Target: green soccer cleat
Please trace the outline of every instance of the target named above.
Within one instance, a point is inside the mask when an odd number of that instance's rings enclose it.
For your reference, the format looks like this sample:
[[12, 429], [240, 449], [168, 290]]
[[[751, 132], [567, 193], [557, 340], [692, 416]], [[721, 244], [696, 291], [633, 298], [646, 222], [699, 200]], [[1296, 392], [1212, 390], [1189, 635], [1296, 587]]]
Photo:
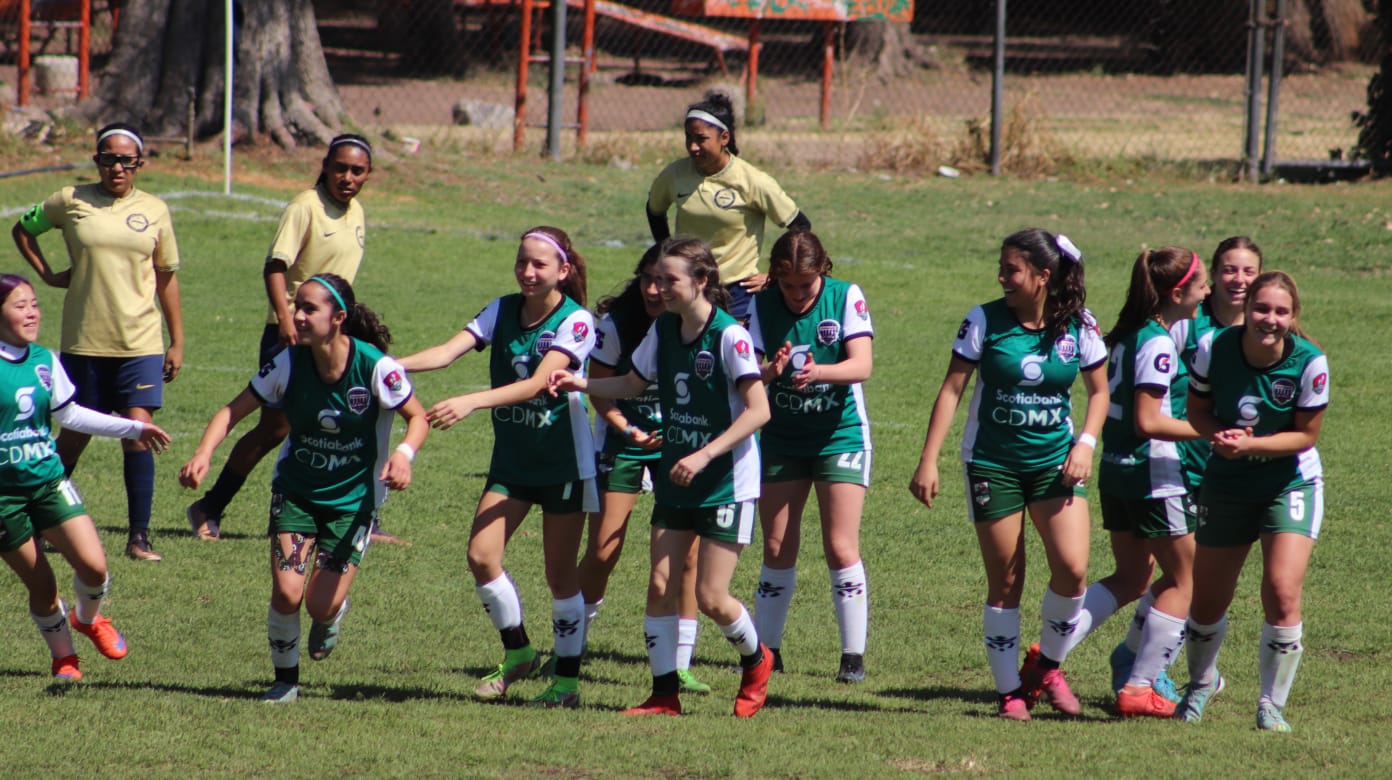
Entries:
[[1184, 695], [1177, 706], [1173, 717], [1178, 720], [1190, 722], [1197, 722], [1201, 721], [1206, 706], [1212, 698], [1224, 689], [1226, 684], [1224, 678], [1220, 675], [1215, 683], [1201, 684], [1191, 681], [1186, 687]]
[[475, 690], [475, 697], [486, 702], [503, 698], [511, 685], [519, 680], [533, 676], [541, 667], [541, 657], [534, 653], [531, 658], [512, 665], [500, 664], [491, 672], [482, 678]]
[[1256, 716], [1257, 726], [1259, 730], [1281, 733], [1291, 733], [1292, 729], [1284, 717], [1281, 708], [1269, 701], [1264, 700], [1259, 705]]
[[571, 709], [578, 708], [580, 701], [580, 695], [578, 690], [562, 690], [557, 683], [552, 683], [539, 695], [530, 702], [531, 706], [550, 708], [562, 708]]
[[711, 686], [700, 681], [691, 673], [689, 669], [678, 669], [677, 673], [680, 684], [679, 692], [697, 695], [709, 695], [712, 691]]

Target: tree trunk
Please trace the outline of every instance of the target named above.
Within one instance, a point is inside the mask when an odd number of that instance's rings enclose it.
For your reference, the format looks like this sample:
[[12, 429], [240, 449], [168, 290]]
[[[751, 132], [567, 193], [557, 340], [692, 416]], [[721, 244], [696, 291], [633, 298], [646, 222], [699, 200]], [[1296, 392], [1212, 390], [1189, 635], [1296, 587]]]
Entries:
[[[85, 115], [100, 122], [128, 121], [152, 135], [184, 135], [190, 99], [196, 106], [195, 136], [213, 135], [222, 129], [224, 42], [223, 4], [182, 0], [129, 0], [123, 7], [111, 61], [98, 78], [93, 99], [82, 107]], [[235, 46], [233, 121], [236, 140], [251, 140], [264, 133], [286, 148], [301, 142], [328, 143], [346, 112], [329, 73], [319, 38], [311, 0], [238, 0], [234, 22]]]
[[909, 23], [897, 23], [875, 20], [847, 23], [845, 34], [845, 47], [850, 57], [873, 66], [875, 76], [885, 82], [907, 75], [917, 67], [934, 67], [938, 64], [920, 48], [911, 35]]

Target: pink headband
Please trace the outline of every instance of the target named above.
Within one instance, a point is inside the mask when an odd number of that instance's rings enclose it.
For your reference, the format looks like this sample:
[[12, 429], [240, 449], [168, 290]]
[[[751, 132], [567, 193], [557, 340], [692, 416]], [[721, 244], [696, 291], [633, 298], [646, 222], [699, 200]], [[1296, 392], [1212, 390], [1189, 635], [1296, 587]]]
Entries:
[[539, 240], [551, 246], [557, 251], [562, 265], [570, 263], [569, 258], [566, 252], [558, 241], [550, 235], [541, 231], [532, 231], [523, 235], [522, 240], [530, 238]]
[[1171, 295], [1185, 286], [1195, 274], [1200, 264], [1200, 260], [1197, 254], [1191, 252], [1191, 262], [1186, 272], [1170, 291]]

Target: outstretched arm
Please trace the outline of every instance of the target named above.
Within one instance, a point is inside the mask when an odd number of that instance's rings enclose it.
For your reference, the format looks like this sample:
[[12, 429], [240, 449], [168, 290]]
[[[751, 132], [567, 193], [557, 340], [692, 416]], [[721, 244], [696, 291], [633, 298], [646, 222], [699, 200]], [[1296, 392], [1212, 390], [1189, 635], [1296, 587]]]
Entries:
[[261, 399], [248, 387], [230, 402], [215, 413], [208, 425], [192, 458], [180, 469], [179, 480], [182, 485], [189, 488], [197, 488], [209, 471], [211, 456], [237, 423], [263, 404]]
[[432, 371], [446, 367], [465, 354], [475, 349], [478, 345], [478, 338], [469, 329], [463, 329], [445, 342], [399, 359], [398, 362], [410, 372]]

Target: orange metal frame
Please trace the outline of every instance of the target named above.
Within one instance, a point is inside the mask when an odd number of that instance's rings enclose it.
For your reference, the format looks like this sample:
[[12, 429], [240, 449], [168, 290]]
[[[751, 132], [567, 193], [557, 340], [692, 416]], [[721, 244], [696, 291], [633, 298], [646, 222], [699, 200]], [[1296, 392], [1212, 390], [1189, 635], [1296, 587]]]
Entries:
[[32, 68], [30, 52], [32, 31], [35, 25], [48, 26], [78, 30], [78, 85], [75, 91], [78, 99], [87, 98], [89, 93], [91, 13], [91, 0], [80, 0], [77, 19], [32, 20], [31, 0], [19, 0], [18, 29], [18, 72], [16, 101], [19, 106], [28, 105], [31, 91], [30, 72]]

